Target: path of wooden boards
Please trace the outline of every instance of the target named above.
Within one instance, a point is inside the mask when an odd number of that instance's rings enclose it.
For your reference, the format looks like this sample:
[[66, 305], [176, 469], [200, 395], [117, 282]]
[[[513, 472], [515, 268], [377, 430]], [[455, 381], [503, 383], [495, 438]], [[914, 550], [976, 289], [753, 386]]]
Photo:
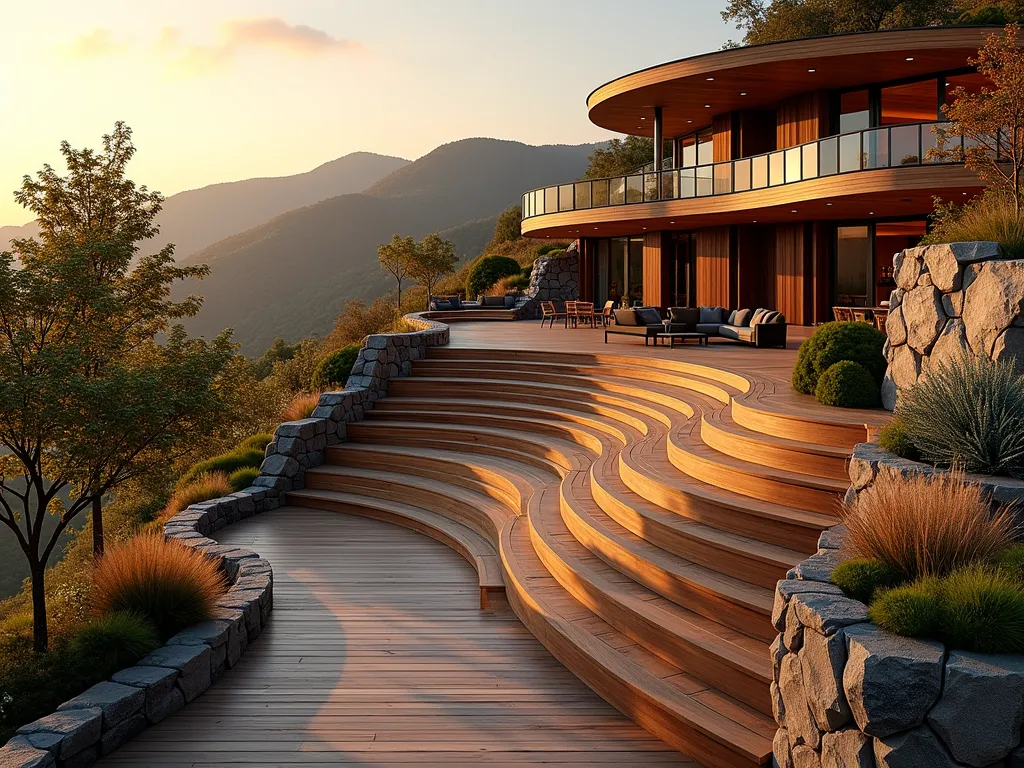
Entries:
[[697, 766], [613, 709], [563, 667], [526, 630], [499, 596], [490, 610], [479, 611], [476, 573], [454, 551], [422, 535], [377, 521], [314, 510], [283, 508], [225, 529], [220, 541], [249, 547], [271, 561], [275, 574], [275, 607], [268, 630], [249, 648], [241, 663], [190, 706], [141, 735], [101, 763], [105, 766], [240, 766], [355, 764], [364, 766], [485, 764], [489, 766], [608, 764], [622, 766], [672, 765]]

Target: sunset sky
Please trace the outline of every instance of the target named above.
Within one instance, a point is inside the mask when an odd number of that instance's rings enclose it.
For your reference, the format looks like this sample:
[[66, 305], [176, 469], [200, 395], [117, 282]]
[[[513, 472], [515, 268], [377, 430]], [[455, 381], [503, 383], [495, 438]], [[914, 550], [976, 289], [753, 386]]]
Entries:
[[475, 136], [509, 138], [533, 144], [590, 142], [610, 136], [587, 121], [584, 99], [593, 88], [621, 74], [656, 63], [716, 49], [737, 32], [720, 20], [721, 3], [704, 0], [386, 0], [177, 0], [173, 3], [120, 0], [0, 0], [0, 224], [24, 224], [30, 217], [11, 198], [24, 173], [34, 173], [44, 162], [59, 163], [58, 143], [65, 138], [75, 146], [99, 146], [99, 138], [120, 118], [133, 127], [139, 152], [130, 172], [133, 178], [167, 194], [216, 182], [302, 172], [349, 152], [365, 150], [415, 159], [444, 142]]

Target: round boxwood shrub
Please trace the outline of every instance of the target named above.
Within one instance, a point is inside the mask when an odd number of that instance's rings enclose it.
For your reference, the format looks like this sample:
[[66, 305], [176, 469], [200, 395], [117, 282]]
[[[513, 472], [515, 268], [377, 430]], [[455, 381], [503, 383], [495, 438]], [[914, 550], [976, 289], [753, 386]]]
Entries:
[[900, 457], [916, 461], [920, 456], [919, 452], [907, 433], [902, 421], [897, 417], [884, 427], [879, 434], [878, 444], [883, 449]]
[[252, 485], [255, 480], [259, 475], [259, 468], [245, 467], [232, 472], [228, 477], [228, 482], [234, 492], [239, 492]]
[[815, 398], [824, 405], [852, 408], [870, 408], [880, 405], [880, 393], [879, 386], [872, 375], [862, 364], [849, 360], [841, 360], [828, 368], [820, 377], [815, 389]]
[[871, 602], [877, 592], [898, 586], [906, 581], [905, 576], [899, 571], [874, 558], [854, 558], [843, 562], [834, 569], [831, 580], [849, 596], [867, 604]]
[[314, 389], [321, 392], [338, 387], [344, 387], [361, 348], [359, 344], [352, 344], [329, 354], [318, 363], [314, 371], [312, 382]]
[[472, 300], [493, 286], [502, 278], [518, 275], [522, 269], [518, 261], [510, 257], [495, 255], [481, 257], [471, 268], [466, 280], [466, 296]]
[[869, 608], [869, 616], [874, 622], [887, 631], [907, 637], [934, 637], [940, 629], [943, 619], [943, 607], [939, 588], [935, 579], [923, 579], [911, 584], [881, 591]]
[[977, 565], [954, 572], [942, 580], [941, 587], [942, 616], [941, 621], [941, 637], [949, 647], [982, 653], [1024, 653], [1024, 592], [1016, 581], [997, 569]]
[[815, 394], [819, 379], [826, 370], [839, 361], [847, 360], [859, 363], [870, 372], [879, 388], [887, 367], [882, 351], [886, 336], [871, 325], [861, 322], [831, 322], [821, 326], [801, 344], [793, 374], [792, 384], [795, 390], [804, 394]]

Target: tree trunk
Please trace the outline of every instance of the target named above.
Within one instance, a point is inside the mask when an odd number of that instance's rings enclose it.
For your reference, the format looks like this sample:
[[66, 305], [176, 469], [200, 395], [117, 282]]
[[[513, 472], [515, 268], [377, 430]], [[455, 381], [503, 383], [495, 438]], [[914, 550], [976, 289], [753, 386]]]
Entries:
[[48, 633], [45, 588], [45, 566], [41, 564], [32, 564], [31, 569], [31, 585], [33, 609], [33, 646], [35, 651], [39, 653], [47, 652], [48, 646]]
[[98, 560], [103, 555], [104, 549], [104, 537], [102, 507], [102, 500], [100, 496], [95, 496], [92, 500], [93, 549], [94, 553], [94, 560]]

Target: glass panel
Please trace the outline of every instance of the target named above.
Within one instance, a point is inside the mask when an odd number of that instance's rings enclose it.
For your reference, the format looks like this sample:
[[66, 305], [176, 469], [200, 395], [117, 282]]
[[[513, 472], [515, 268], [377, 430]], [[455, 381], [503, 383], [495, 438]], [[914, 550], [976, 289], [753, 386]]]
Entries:
[[749, 158], [740, 160], [734, 162], [734, 190], [737, 191], [751, 190], [751, 161]]
[[861, 134], [856, 133], [839, 137], [840, 147], [839, 171], [844, 172], [861, 169]]
[[661, 192], [661, 199], [674, 199], [678, 197], [678, 171], [671, 171], [660, 174]]
[[626, 178], [627, 187], [626, 188], [626, 203], [639, 202], [643, 200], [643, 181], [644, 177], [641, 175], [634, 175]]
[[697, 165], [709, 165], [713, 163], [713, 135], [711, 129], [708, 129], [698, 134]]
[[596, 240], [596, 258], [595, 279], [594, 291], [595, 301], [599, 306], [603, 306], [604, 302], [614, 298], [609, 295], [609, 241], [605, 239]]
[[565, 211], [572, 210], [574, 203], [574, 192], [572, 183], [559, 186], [559, 211]]
[[625, 200], [625, 178], [619, 177], [621, 178], [610, 179], [610, 188], [609, 203], [612, 205], [624, 204]]
[[889, 167], [888, 130], [883, 128], [862, 133], [863, 164], [864, 169]]
[[982, 75], [975, 72], [966, 74], [950, 76], [946, 78], [944, 85], [944, 104], [949, 105], [953, 103], [958, 89], [962, 88], [967, 94], [976, 94], [985, 86], [991, 86], [991, 83]]
[[[960, 157], [961, 139], [957, 136], [952, 136], [944, 142], [941, 141], [942, 133], [949, 123], [937, 123], [936, 124], [921, 126], [921, 138], [923, 163], [949, 162]], [[940, 144], [945, 151], [940, 151]]]
[[917, 165], [920, 161], [918, 140], [920, 133], [920, 126], [914, 125], [901, 125], [892, 128], [890, 134], [890, 149], [891, 161], [892, 165]]
[[938, 81], [933, 79], [889, 87], [881, 89], [881, 125], [885, 126], [932, 121], [938, 116]]
[[696, 192], [697, 196], [708, 196], [714, 194], [713, 179], [713, 166], [699, 166], [695, 169], [696, 173]]
[[714, 194], [727, 194], [732, 192], [732, 176], [733, 168], [731, 163], [726, 162], [713, 165], [714, 181]]
[[622, 238], [616, 238], [609, 241], [609, 276], [608, 299], [615, 301], [617, 305], [620, 303], [626, 290], [626, 274], [625, 270], [626, 252], [626, 240]]
[[801, 180], [802, 176], [801, 167], [801, 149], [797, 147], [785, 150], [785, 182], [790, 183]]
[[579, 182], [575, 184], [575, 209], [586, 209], [591, 207], [591, 184], [588, 182]]
[[769, 154], [768, 158], [769, 164], [769, 184], [772, 186], [783, 184], [785, 180], [785, 151], [780, 151]]
[[835, 137], [822, 140], [818, 143], [820, 158], [820, 174], [823, 176], [831, 175], [838, 172], [838, 141]]
[[558, 187], [549, 187], [544, 190], [545, 199], [544, 208], [546, 213], [555, 213], [558, 209]]
[[680, 189], [679, 194], [679, 198], [693, 198], [696, 194], [696, 189], [695, 168], [689, 168], [680, 171], [679, 176]]
[[682, 159], [681, 167], [692, 167], [696, 165], [697, 161], [697, 155], [696, 138], [693, 134], [685, 137], [681, 140], [682, 144]]
[[632, 305], [643, 304], [643, 238], [630, 238], [629, 243], [628, 271], [630, 300]]
[[761, 189], [768, 186], [768, 157], [764, 155], [752, 158], [752, 170], [753, 176], [752, 189]]
[[869, 227], [864, 226], [837, 227], [837, 238], [835, 288], [836, 304], [840, 306], [866, 306], [869, 293], [869, 276], [871, 272], [872, 245], [869, 235]]
[[658, 183], [660, 174], [652, 173], [647, 174], [643, 177], [644, 189], [644, 201], [657, 201], [659, 197]]
[[867, 89], [844, 93], [840, 97], [839, 133], [845, 133], [867, 129], [870, 125], [869, 100]]
[[802, 146], [802, 179], [810, 179], [818, 176], [817, 166], [818, 148], [818, 143], [813, 143]]
[[594, 207], [598, 207], [608, 205], [609, 201], [609, 180], [592, 181], [592, 202]]

